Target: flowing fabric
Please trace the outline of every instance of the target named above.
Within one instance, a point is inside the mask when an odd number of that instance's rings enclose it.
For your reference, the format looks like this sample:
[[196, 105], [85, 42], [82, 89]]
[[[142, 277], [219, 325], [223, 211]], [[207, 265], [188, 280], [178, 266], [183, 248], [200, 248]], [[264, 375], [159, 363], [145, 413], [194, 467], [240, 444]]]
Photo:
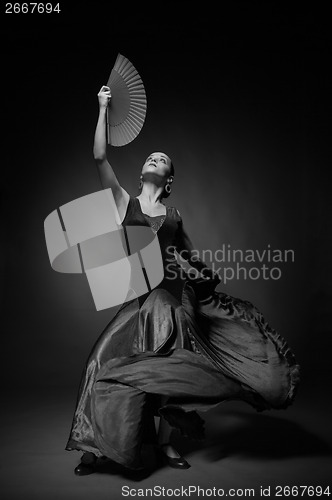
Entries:
[[[216, 282], [205, 278], [193, 279], [188, 274], [180, 273], [174, 252], [187, 252], [190, 261], [190, 246], [179, 212], [173, 207], [166, 207], [166, 216], [150, 217], [143, 214], [138, 198], [130, 198], [123, 225], [148, 225], [157, 234], [164, 263], [164, 279], [155, 289], [124, 304], [105, 328], [93, 347], [82, 373], [74, 415], [66, 450], [92, 451], [96, 456], [106, 456], [126, 467], [135, 469], [142, 467], [140, 452], [143, 442], [156, 440], [153, 417], [158, 414], [184, 435], [194, 439], [202, 439], [204, 435], [204, 421], [197, 412], [204, 412], [227, 400], [242, 400], [259, 411], [272, 408], [285, 409], [293, 402], [299, 382], [299, 367], [291, 350], [284, 339], [267, 324], [259, 310], [248, 301], [244, 301], [215, 290]], [[197, 269], [204, 267], [204, 263], [195, 259]]]

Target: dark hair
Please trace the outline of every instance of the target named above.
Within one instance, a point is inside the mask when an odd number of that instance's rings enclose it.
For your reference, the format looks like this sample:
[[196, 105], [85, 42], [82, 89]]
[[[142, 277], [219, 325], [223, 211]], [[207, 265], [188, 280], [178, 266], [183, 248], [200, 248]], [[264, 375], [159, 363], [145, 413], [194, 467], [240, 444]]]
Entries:
[[[170, 172], [169, 176], [174, 176], [175, 174], [174, 166], [171, 160], [170, 167]], [[162, 194], [161, 198], [166, 198], [171, 195], [169, 194], [171, 193], [167, 193], [164, 188], [164, 190]]]

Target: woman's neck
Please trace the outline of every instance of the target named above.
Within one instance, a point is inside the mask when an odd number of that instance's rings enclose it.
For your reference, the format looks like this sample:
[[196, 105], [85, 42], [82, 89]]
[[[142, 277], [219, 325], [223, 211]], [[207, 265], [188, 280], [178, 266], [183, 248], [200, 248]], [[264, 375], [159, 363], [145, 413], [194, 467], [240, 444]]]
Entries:
[[163, 202], [161, 200], [161, 196], [163, 192], [163, 187], [159, 187], [152, 183], [146, 182], [143, 185], [142, 191], [138, 197], [138, 198], [143, 201], [147, 204], [152, 205], [157, 205]]

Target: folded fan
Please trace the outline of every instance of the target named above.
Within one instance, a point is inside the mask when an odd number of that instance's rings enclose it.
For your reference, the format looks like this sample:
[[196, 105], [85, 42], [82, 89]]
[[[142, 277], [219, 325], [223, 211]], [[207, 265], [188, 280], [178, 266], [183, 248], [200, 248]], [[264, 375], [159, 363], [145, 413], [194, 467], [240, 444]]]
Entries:
[[106, 85], [110, 87], [112, 96], [107, 113], [107, 131], [108, 143], [114, 146], [122, 146], [127, 144], [137, 137], [143, 126], [145, 120], [147, 104], [146, 94], [142, 80], [136, 69], [128, 59], [119, 53]]

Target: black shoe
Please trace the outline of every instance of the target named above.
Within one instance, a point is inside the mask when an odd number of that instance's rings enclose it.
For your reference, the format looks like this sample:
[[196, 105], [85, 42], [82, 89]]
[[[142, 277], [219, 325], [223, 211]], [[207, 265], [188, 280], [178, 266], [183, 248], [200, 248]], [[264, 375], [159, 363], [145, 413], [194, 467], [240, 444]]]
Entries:
[[163, 445], [159, 445], [156, 449], [157, 453], [157, 459], [159, 463], [165, 463], [169, 465], [169, 466], [173, 468], [184, 469], [189, 469], [191, 466], [182, 456], [178, 457], [170, 457], [161, 449], [165, 446], [167, 446], [171, 443], [164, 443]]
[[97, 458], [93, 453], [89, 452], [84, 452], [83, 456], [81, 458], [81, 462], [74, 470], [75, 474], [80, 476], [84, 475], [88, 475], [94, 473], [96, 469]]
[[88, 475], [94, 473], [96, 469], [95, 465], [91, 464], [85, 464], [81, 462], [74, 470], [75, 475], [83, 476], [84, 475]]

